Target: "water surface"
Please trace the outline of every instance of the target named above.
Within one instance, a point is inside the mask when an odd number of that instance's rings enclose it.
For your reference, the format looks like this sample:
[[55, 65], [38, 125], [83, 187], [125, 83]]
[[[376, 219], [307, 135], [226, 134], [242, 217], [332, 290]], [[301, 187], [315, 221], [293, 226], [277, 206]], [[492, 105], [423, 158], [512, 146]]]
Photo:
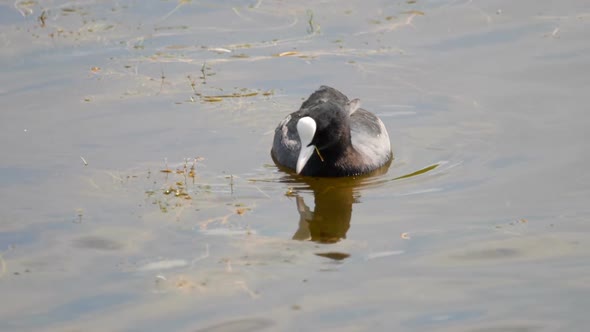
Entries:
[[[585, 1], [351, 1], [295, 2], [261, 1], [0, 1], [0, 198], [0, 331], [154, 331], [364, 330], [436, 331], [583, 331], [588, 326], [589, 258], [588, 225], [590, 189], [586, 97], [590, 84], [589, 7]], [[333, 180], [302, 179], [275, 168], [269, 155], [275, 125], [322, 84], [334, 86], [382, 118], [391, 136], [395, 160], [384, 173], [355, 179]]]

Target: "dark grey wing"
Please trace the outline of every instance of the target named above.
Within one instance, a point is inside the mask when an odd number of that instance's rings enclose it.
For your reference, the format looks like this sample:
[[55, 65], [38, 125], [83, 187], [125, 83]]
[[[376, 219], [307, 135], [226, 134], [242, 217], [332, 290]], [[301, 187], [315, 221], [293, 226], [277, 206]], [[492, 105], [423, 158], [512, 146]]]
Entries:
[[373, 114], [359, 107], [350, 117], [351, 133], [352, 144], [356, 151], [360, 153], [365, 161], [375, 167], [380, 167], [390, 160], [391, 156], [391, 145], [387, 131], [381, 120]]
[[299, 111], [288, 115], [285, 119], [280, 122], [275, 130], [273, 145], [271, 152], [272, 156], [278, 164], [295, 170], [300, 148], [300, 139], [296, 129], [297, 122], [301, 117], [301, 112]]

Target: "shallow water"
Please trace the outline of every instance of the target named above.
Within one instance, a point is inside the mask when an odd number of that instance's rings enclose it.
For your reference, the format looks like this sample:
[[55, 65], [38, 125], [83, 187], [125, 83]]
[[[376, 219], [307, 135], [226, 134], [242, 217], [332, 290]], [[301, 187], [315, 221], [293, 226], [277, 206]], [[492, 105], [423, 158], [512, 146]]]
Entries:
[[[586, 97], [589, 85], [590, 45], [587, 41], [590, 7], [585, 1], [364, 1], [285, 2], [261, 1], [222, 1], [96, 2], [90, 1], [0, 1], [0, 198], [0, 331], [151, 331], [368, 330], [431, 331], [584, 331], [588, 325], [590, 244], [587, 239], [590, 189]], [[321, 84], [332, 85], [380, 116], [388, 129], [396, 158], [385, 173], [355, 179], [323, 180], [298, 178], [274, 167], [269, 152], [275, 125]]]

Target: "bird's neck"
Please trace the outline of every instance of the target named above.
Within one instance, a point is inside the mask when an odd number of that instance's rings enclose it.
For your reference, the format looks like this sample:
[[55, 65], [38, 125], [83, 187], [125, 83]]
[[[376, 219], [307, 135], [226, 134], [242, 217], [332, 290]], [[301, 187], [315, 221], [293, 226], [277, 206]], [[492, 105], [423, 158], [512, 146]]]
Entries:
[[363, 160], [360, 154], [352, 145], [350, 138], [340, 140], [336, 143], [330, 146], [317, 151], [320, 162], [334, 171], [339, 172], [338, 176], [345, 176], [354, 175], [354, 172], [364, 168]]

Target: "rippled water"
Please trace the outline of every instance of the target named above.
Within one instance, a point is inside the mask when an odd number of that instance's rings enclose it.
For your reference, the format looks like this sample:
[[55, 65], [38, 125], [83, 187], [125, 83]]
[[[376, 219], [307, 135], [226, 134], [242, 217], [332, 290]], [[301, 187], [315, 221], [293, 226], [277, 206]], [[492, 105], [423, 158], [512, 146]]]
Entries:
[[[261, 330], [532, 331], [584, 331], [588, 325], [589, 258], [588, 225], [590, 189], [586, 97], [590, 82], [589, 5], [584, 1], [354, 1], [290, 2], [260, 1], [0, 1], [0, 198], [0, 331], [257, 331]], [[306, 179], [283, 172], [271, 163], [270, 148], [274, 126], [322, 84], [334, 86], [382, 118], [392, 139], [395, 161], [379, 174], [351, 179]]]

